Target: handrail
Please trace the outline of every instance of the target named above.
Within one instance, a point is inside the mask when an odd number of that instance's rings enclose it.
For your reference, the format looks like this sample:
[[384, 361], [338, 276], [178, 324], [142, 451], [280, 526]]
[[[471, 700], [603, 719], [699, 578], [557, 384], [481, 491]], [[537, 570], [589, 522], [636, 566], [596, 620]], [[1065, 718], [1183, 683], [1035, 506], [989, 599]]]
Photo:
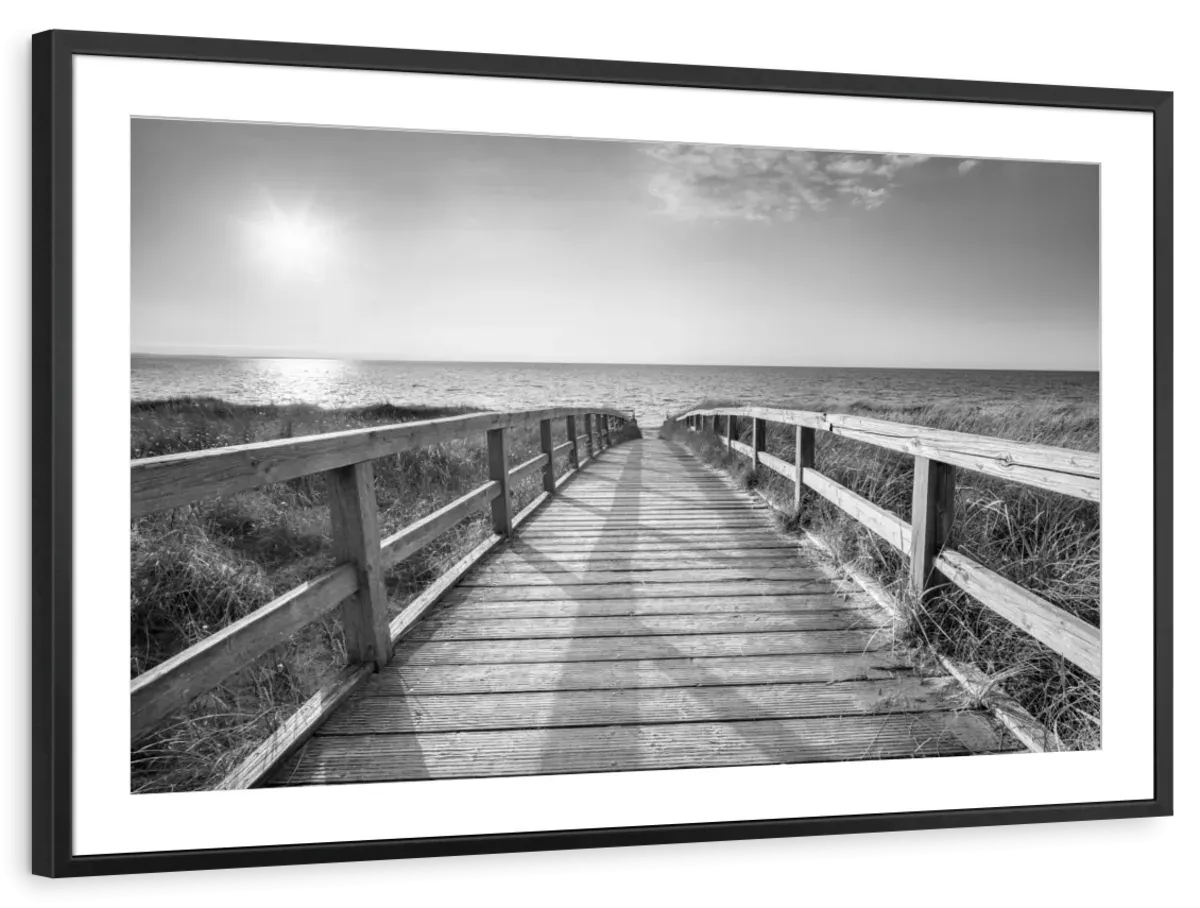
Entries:
[[[946, 547], [954, 511], [955, 468], [959, 466], [1016, 482], [1092, 501], [1100, 501], [1100, 456], [1094, 453], [897, 423], [867, 417], [768, 407], [695, 408], [673, 418], [691, 430], [707, 429], [715, 434], [717, 417], [726, 419], [724, 441], [728, 450], [745, 456], [795, 483], [794, 505], [798, 511], [803, 487], [823, 497], [909, 558], [909, 588], [916, 597], [925, 598], [945, 578], [1092, 676], [1101, 677], [1100, 629], [1052, 604], [958, 552]], [[915, 457], [912, 524], [814, 470], [813, 456], [816, 430], [908, 454]], [[766, 423], [773, 422], [796, 426], [795, 464], [765, 452]], [[753, 419], [752, 445], [736, 439], [737, 418]]]
[[764, 407], [739, 407], [735, 408], [694, 409], [675, 417], [676, 421], [715, 416], [747, 417], [819, 430], [903, 453], [926, 457], [1008, 480], [1093, 501], [1100, 501], [1100, 455], [1096, 453], [1015, 441], [994, 437], [924, 427], [853, 415]]
[[131, 460], [131, 504], [134, 517], [202, 500], [326, 471], [476, 433], [532, 425], [543, 420], [597, 414], [628, 421], [634, 417], [631, 412], [605, 408], [560, 408], [543, 410], [482, 413], [358, 429]]
[[[434, 541], [465, 518], [491, 505], [494, 533], [447, 574], [455, 579], [598, 453], [613, 443], [612, 432], [634, 418], [631, 412], [594, 407], [477, 414], [214, 449], [131, 461], [133, 516], [319, 472], [327, 474], [335, 555], [339, 563], [331, 570], [288, 591], [262, 607], [131, 680], [131, 738], [137, 740], [167, 716], [341, 605], [350, 667], [385, 665], [399, 636], [450, 586], [439, 580], [389, 625], [382, 572]], [[379, 538], [372, 460], [408, 449], [486, 431], [490, 476], [483, 484], [387, 538]], [[515, 467], [508, 464], [507, 431], [512, 428], [540, 424], [541, 453]], [[540, 468], [543, 472], [543, 493], [516, 518], [512, 517], [511, 487]], [[560, 478], [554, 477], [554, 456], [569, 448], [569, 470]], [[567, 442], [554, 445], [551, 424], [555, 419], [566, 419]], [[575, 417], [584, 416], [589, 437], [576, 436]], [[581, 463], [577, 448], [585, 440], [592, 456]], [[353, 686], [339, 682], [335, 687], [343, 697]], [[352, 671], [346, 676], [361, 680], [366, 674]], [[300, 721], [299, 735], [309, 726]]]

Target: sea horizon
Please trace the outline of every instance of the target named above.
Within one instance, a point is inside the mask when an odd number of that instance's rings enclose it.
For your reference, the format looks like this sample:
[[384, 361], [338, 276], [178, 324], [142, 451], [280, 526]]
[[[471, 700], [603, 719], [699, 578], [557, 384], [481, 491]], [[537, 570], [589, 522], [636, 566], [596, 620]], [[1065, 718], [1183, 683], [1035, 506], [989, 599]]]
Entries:
[[150, 354], [131, 357], [131, 400], [138, 402], [177, 397], [210, 397], [245, 405], [304, 404], [339, 410], [382, 403], [502, 410], [539, 409], [548, 406], [602, 405], [634, 411], [644, 425], [658, 425], [667, 415], [708, 399], [829, 409], [865, 404], [909, 408], [943, 402], [977, 405], [1045, 403], [1076, 407], [1099, 403], [1099, 372], [1048, 370], [857, 367], [355, 360], [297, 357], [207, 356]]
[[1068, 369], [1044, 367], [972, 366], [900, 366], [892, 365], [850, 366], [830, 364], [750, 364], [728, 363], [685, 363], [598, 361], [427, 359], [364, 358], [293, 354], [160, 353], [131, 351], [131, 358], [184, 359], [277, 360], [306, 360], [326, 362], [432, 365], [533, 366], [591, 367], [702, 368], [762, 370], [785, 369], [832, 369], [854, 371], [978, 372], [1046, 373], [1061, 374], [1100, 375], [1100, 369]]

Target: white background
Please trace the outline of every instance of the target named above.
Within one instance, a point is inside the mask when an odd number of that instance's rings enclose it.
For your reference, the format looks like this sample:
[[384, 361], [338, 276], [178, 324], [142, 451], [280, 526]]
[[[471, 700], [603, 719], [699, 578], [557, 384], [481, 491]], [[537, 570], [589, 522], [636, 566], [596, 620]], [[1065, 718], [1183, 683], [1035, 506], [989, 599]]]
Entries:
[[128, 546], [125, 521], [129, 498], [123, 430], [128, 418], [129, 124], [130, 114], [534, 134], [737, 143], [775, 147], [882, 149], [1004, 158], [1100, 161], [1102, 201], [1102, 447], [1107, 477], [1138, 476], [1144, 468], [1144, 438], [1119, 428], [1119, 414], [1134, 412], [1152, 396], [1151, 277], [1152, 208], [1146, 174], [1152, 158], [1152, 121], [1146, 114], [627, 86], [87, 57], [75, 61], [75, 333], [75, 437], [93, 442], [75, 464], [76, 576], [88, 578], [75, 600], [75, 691], [75, 740], [88, 743], [87, 757], [75, 761], [74, 845], [80, 854], [319, 842], [347, 836], [329, 821], [344, 812], [358, 818], [352, 835], [360, 840], [428, 836], [1138, 799], [1152, 794], [1151, 627], [1144, 575], [1129, 566], [1153, 561], [1152, 503], [1138, 482], [1105, 483], [1102, 576], [1105, 610], [1103, 750], [1031, 759], [918, 760], [418, 782], [386, 786], [313, 787], [245, 793], [184, 793], [131, 797], [128, 788], [128, 731], [118, 705], [127, 697]]

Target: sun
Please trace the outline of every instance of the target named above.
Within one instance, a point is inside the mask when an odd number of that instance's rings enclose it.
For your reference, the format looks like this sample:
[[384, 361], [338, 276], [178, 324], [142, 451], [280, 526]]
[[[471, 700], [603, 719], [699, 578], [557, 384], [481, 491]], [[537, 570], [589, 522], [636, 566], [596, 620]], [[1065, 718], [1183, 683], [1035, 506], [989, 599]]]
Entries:
[[327, 265], [333, 249], [335, 233], [330, 223], [316, 215], [307, 206], [291, 212], [272, 206], [271, 210], [264, 218], [246, 224], [248, 246], [254, 258], [277, 274], [284, 276], [319, 276]]

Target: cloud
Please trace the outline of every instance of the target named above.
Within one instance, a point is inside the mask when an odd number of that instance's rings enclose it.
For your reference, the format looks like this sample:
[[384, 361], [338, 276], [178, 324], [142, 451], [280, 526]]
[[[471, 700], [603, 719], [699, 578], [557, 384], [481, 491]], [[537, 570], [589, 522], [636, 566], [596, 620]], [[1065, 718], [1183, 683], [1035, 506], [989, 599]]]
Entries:
[[965, 174], [978, 165], [979, 161], [970, 159], [964, 160], [959, 163], [957, 169], [960, 174]]
[[811, 212], [821, 213], [840, 203], [872, 211], [889, 200], [902, 172], [918, 166], [930, 158], [922, 155], [857, 155], [725, 146], [671, 144], [650, 146], [645, 152], [659, 163], [659, 170], [650, 181], [649, 192], [660, 202], [663, 213], [682, 220], [715, 220], [790, 221]]

